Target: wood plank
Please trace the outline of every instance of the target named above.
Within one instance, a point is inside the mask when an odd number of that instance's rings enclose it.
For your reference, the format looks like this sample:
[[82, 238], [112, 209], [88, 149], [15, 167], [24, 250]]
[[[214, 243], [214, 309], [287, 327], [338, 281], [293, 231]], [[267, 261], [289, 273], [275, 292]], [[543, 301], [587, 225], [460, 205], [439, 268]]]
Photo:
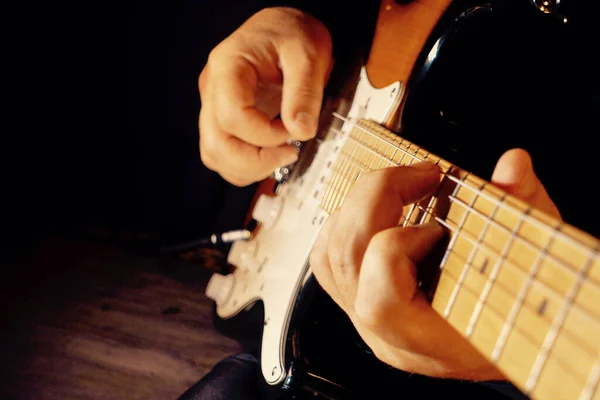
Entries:
[[3, 353], [6, 360], [2, 374], [8, 383], [2, 385], [3, 398], [36, 399], [159, 399], [176, 398], [208, 372], [213, 365], [226, 356], [241, 351], [241, 346], [233, 340], [220, 334], [212, 324], [212, 303], [204, 295], [204, 288], [211, 273], [200, 265], [184, 261], [139, 256], [111, 246], [52, 239], [43, 243], [39, 251], [13, 262], [12, 269], [19, 272], [2, 281], [2, 302], [8, 315], [3, 324]]

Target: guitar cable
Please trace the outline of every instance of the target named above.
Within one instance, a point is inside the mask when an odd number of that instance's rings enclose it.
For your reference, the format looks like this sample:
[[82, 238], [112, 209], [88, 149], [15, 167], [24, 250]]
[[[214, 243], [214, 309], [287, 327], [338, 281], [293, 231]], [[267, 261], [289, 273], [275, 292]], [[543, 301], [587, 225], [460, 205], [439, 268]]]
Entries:
[[161, 246], [159, 252], [161, 254], [168, 254], [186, 252], [209, 246], [215, 246], [215, 247], [231, 243], [238, 240], [245, 240], [249, 239], [251, 235], [251, 231], [247, 229], [238, 229], [236, 230], [232, 230], [221, 233], [216, 233], [190, 241], [176, 244], [174, 245], [169, 245]]

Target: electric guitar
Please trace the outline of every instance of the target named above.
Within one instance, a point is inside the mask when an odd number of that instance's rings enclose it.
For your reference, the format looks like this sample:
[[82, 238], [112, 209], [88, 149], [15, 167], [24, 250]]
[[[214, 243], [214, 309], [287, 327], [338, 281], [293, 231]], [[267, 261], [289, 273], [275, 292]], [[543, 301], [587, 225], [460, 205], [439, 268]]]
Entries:
[[[316, 360], [319, 356], [311, 349], [318, 331], [315, 321], [320, 321], [322, 331], [337, 329], [332, 338], [353, 347], [345, 350], [332, 344], [319, 346], [321, 357], [330, 358], [359, 349], [359, 357], [376, 377], [397, 376], [398, 371], [377, 364], [343, 316], [332, 316], [336, 308], [328, 303], [319, 308], [316, 299], [325, 299], [310, 273], [309, 254], [326, 219], [343, 204], [346, 195], [360, 177], [370, 170], [411, 164], [425, 159], [436, 163], [442, 171], [439, 191], [432, 197], [406, 207], [400, 222], [404, 226], [436, 221], [446, 227], [450, 235], [433, 278], [427, 284], [433, 308], [504, 373], [509, 380], [525, 394], [536, 399], [600, 399], [600, 240], [584, 231], [552, 217], [507, 194], [451, 160], [455, 154], [437, 141], [414, 134], [410, 139], [405, 136], [422, 128], [413, 118], [427, 97], [428, 79], [444, 61], [444, 52], [477, 20], [485, 21], [496, 5], [482, 3], [459, 9], [450, 0], [421, 0], [403, 4], [383, 0], [369, 55], [355, 79], [349, 79], [350, 94], [325, 103], [318, 137], [303, 145], [297, 163], [279, 171], [274, 193], [264, 189], [251, 212], [258, 225], [250, 238], [233, 243], [227, 261], [237, 268], [229, 275], [213, 274], [205, 294], [215, 301], [218, 317], [227, 320], [243, 312], [260, 300], [265, 306], [261, 353], [261, 371], [267, 383], [292, 390], [299, 375], [311, 381], [312, 392], [327, 393], [330, 399], [359, 390], [357, 382], [362, 379], [347, 365], [336, 368]], [[536, 9], [530, 11], [557, 24], [568, 24], [567, 18], [555, 16], [546, 4], [544, 16]]]

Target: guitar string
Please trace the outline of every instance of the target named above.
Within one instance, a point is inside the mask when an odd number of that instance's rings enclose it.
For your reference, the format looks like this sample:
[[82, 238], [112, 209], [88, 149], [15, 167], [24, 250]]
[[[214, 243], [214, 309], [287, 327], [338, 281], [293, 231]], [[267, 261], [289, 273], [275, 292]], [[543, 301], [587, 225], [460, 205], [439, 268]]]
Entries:
[[[464, 238], [479, 249], [483, 250], [490, 255], [496, 258], [500, 258], [500, 254], [486, 245], [485, 242], [479, 242], [468, 236], [475, 236], [470, 232], [467, 231], [460, 236]], [[546, 283], [540, 280], [536, 280], [532, 283], [541, 287], [552, 296], [553, 301], [558, 304], [563, 298], [563, 296], [553, 288]], [[457, 228], [451, 225], [448, 221], [443, 219], [434, 213], [425, 209], [421, 206], [417, 204], [417, 208], [433, 217], [448, 229], [454, 233], [457, 233]], [[520, 266], [510, 259], [503, 258], [505, 259], [501, 262], [512, 270], [524, 275], [527, 276], [527, 272]], [[590, 313], [588, 310], [575, 302], [573, 306], [587, 317], [598, 320], [600, 323], [600, 318]], [[532, 312], [537, 313], [536, 309], [528, 305], [530, 303], [525, 303], [523, 306], [528, 308]], [[361, 167], [359, 163], [356, 163], [357, 167], [361, 169], [363, 173], [369, 170]], [[516, 294], [508, 290], [504, 290], [511, 296], [515, 296]], [[547, 322], [551, 323], [551, 320], [544, 318]]]
[[[359, 129], [377, 139], [393, 147], [418, 161], [425, 161], [404, 150], [403, 149], [370, 131], [364, 127], [337, 113], [338, 112], [332, 112], [333, 116], [347, 123], [351, 126]], [[459, 185], [463, 186], [467, 188], [495, 204], [497, 203], [506, 210], [520, 217], [520, 212], [503, 203], [500, 203], [495, 199], [484, 192], [473, 187], [463, 182], [459, 179], [451, 175], [446, 172], [442, 171], [442, 174]], [[586, 245], [567, 235], [563, 232], [558, 231], [557, 234], [563, 241], [568, 242], [575, 247], [586, 256], [598, 256], [597, 251], [588, 248]], [[546, 231], [551, 232], [555, 230], [548, 227], [547, 225], [531, 216], [526, 216], [527, 221]], [[374, 153], [384, 158], [384, 156], [378, 153]], [[388, 161], [397, 166], [400, 166], [389, 160]]]
[[[553, 295], [557, 297], [563, 298], [556, 291], [556, 290], [550, 287], [546, 283], [540, 281], [536, 281], [537, 284], [543, 287]], [[448, 225], [443, 219], [441, 219], [436, 215], [432, 214], [420, 206], [419, 207], [421, 210], [432, 215], [437, 221], [446, 226], [450, 230], [454, 231], [453, 227]], [[580, 310], [584, 315], [593, 319], [597, 319], [597, 317], [590, 314], [586, 309], [582, 308], [579, 304], [575, 303], [574, 306], [580, 309]], [[523, 270], [507, 260], [508, 266], [513, 268], [517, 270], [522, 273], [526, 273]], [[537, 313], [537, 310], [534, 310], [527, 302], [522, 306], [529, 309], [532, 313]], [[484, 248], [487, 252], [493, 255], [498, 256], [495, 252], [487, 248]], [[510, 295], [515, 295], [509, 291], [502, 284], [502, 289]], [[364, 146], [364, 144], [352, 137], [354, 143], [359, 144]], [[367, 171], [363, 168], [362, 168], [355, 162], [360, 169], [364, 172]], [[389, 164], [395, 164], [389, 160], [384, 158]], [[584, 346], [578, 345], [579, 348]], [[347, 156], [346, 153], [342, 155]], [[376, 153], [376, 154], [380, 155], [382, 154]], [[470, 268], [474, 268], [471, 265]]]
[[[513, 235], [511, 230], [507, 227], [494, 220], [487, 217], [478, 210], [460, 200], [454, 196], [449, 195], [448, 198], [451, 202], [455, 203], [466, 209], [466, 212], [474, 214], [480, 217], [485, 221], [488, 221], [496, 227], [510, 234], [517, 240], [524, 244], [534, 251], [539, 252], [539, 249], [536, 245], [517, 234]], [[580, 276], [581, 272], [580, 270], [576, 270], [574, 266], [566, 264], [556, 257], [549, 253], [545, 253], [546, 257], [552, 260], [561, 268], [566, 272], [578, 277]], [[355, 138], [349, 136], [348, 139], [363, 146], [365, 148], [373, 153], [382, 157], [382, 155], [373, 151], [366, 145]], [[600, 290], [600, 285], [593, 280], [589, 280], [589, 282], [595, 289]], [[401, 165], [384, 158], [392, 165], [397, 166]], [[442, 171], [441, 174], [447, 177], [452, 176], [447, 172]], [[597, 250], [592, 254], [597, 255]], [[494, 204], [503, 204], [498, 202], [497, 202]], [[551, 232], [560, 232], [555, 230]], [[417, 159], [419, 158], [415, 157], [413, 158]], [[472, 190], [476, 191], [478, 190], [474, 189]]]
[[[582, 341], [581, 339], [568, 330], [564, 330], [570, 342], [582, 350], [588, 356], [592, 358], [596, 357], [597, 353], [592, 350], [589, 350], [590, 346]], [[518, 324], [514, 324], [513, 329], [520, 333], [533, 348], [541, 349], [541, 343], [539, 343], [532, 337], [532, 333], [524, 329]], [[568, 372], [575, 377], [585, 380], [587, 376], [583, 376], [572, 368], [569, 361], [564, 359], [559, 354], [556, 358], [561, 366]], [[464, 256], [453, 249], [447, 250], [455, 256], [465, 262], [466, 267], [471, 271], [480, 272], [473, 266], [472, 262], [467, 262]], [[505, 318], [501, 311], [497, 306], [495, 301], [488, 300], [487, 303], [491, 311], [503, 321]], [[476, 297], [481, 294], [467, 284], [461, 286]], [[505, 284], [496, 280], [496, 286], [508, 293], [512, 294], [507, 288]], [[446, 268], [445, 272], [453, 281], [458, 282], [458, 278]], [[433, 213], [425, 210], [424, 208], [420, 207], [427, 216], [436, 217]], [[533, 309], [527, 302], [524, 307], [537, 314], [537, 311]], [[409, 226], [418, 226], [419, 224], [409, 221]]]
[[[495, 205], [499, 205], [518, 216], [522, 214], [505, 204], [498, 201], [481, 190], [476, 189], [448, 173], [453, 169], [449, 167], [448, 171], [441, 171], [442, 175], [456, 183], [471, 190], [473, 192], [485, 198]], [[378, 139], [386, 143], [418, 161], [425, 161], [418, 157], [383, 139], [373, 133], [336, 113], [333, 114], [348, 122], [351, 126], [356, 127]], [[557, 237], [565, 237], [573, 244], [577, 244], [578, 247], [583, 245], [556, 229], [550, 229], [545, 225], [527, 214], [523, 217], [529, 222], [534, 221], [547, 231], [551, 233], [554, 232]], [[574, 266], [566, 264], [564, 261], [547, 252], [546, 257], [554, 261], [557, 265], [573, 275], [579, 277], [581, 271], [577, 270]], [[355, 138], [351, 139], [358, 143], [374, 154], [385, 159], [392, 165], [399, 166], [398, 164], [371, 149], [363, 143]], [[516, 239], [536, 251], [540, 251], [536, 245], [519, 235], [516, 235]], [[594, 259], [598, 259], [598, 250], [585, 247], [586, 256]], [[491, 221], [499, 228], [504, 230], [510, 234], [510, 229], [501, 224], [496, 221]], [[600, 285], [593, 280], [590, 280], [590, 284], [596, 288], [594, 289], [600, 290]], [[465, 207], [473, 211], [478, 211], [470, 207]]]
[[[565, 333], [565, 339], [589, 357], [591, 362], [591, 372], [583, 375], [571, 368], [569, 361], [562, 358], [561, 353], [555, 354], [554, 359], [565, 371], [569, 373], [581, 383], [584, 384], [589, 381], [591, 386], [595, 379], [594, 368], [600, 368], [600, 352], [596, 350], [582, 338], [578, 336], [569, 329], [564, 326], [564, 317], [559, 323], [559, 330]], [[521, 310], [524, 308], [546, 320], [549, 324], [545, 332], [542, 332], [544, 338], [542, 343], [538, 343], [531, 337], [529, 332], [526, 331], [514, 320], [512, 328], [522, 335], [536, 351], [537, 356], [536, 361], [543, 349], [548, 332], [554, 331], [553, 323], [562, 310], [557, 309], [557, 314], [550, 321], [542, 315], [540, 315], [529, 303], [525, 302], [520, 305]], [[566, 305], [566, 314], [574, 305], [585, 316], [595, 319], [596, 317], [590, 314], [584, 309], [580, 307], [575, 303], [570, 303]], [[506, 319], [494, 305], [496, 302], [489, 299], [487, 302], [489, 309], [506, 322]], [[442, 222], [438, 216], [433, 212], [419, 205], [418, 206], [423, 212], [437, 221]], [[500, 281], [496, 280], [494, 285], [509, 295], [514, 294]], [[462, 286], [476, 297], [481, 294], [476, 290], [467, 285]], [[466, 259], [454, 249], [448, 249], [453, 254], [458, 258], [466, 262]], [[457, 279], [450, 270], [444, 269], [445, 273], [449, 275], [456, 283]], [[467, 269], [474, 271], [478, 271], [472, 264], [467, 263]], [[548, 352], [544, 357], [541, 369], [546, 362], [550, 354]], [[444, 225], [449, 229], [455, 231], [453, 227], [448, 224]], [[476, 244], [474, 240], [469, 238], [470, 243]], [[532, 366], [532, 369], [535, 365], [535, 360]], [[412, 226], [419, 225], [413, 223]], [[592, 390], [587, 388], [588, 391]], [[544, 286], [548, 286], [541, 283]]]
[[[486, 217], [479, 211], [461, 201], [453, 196], [448, 196], [448, 199], [453, 202], [460, 205], [465, 208], [467, 213], [472, 213], [479, 216], [485, 221], [491, 222], [492, 224], [508, 233], [512, 233], [508, 228], [494, 220], [492, 220]], [[550, 253], [544, 253], [545, 256], [554, 260], [557, 265], [565, 271], [580, 278], [581, 276], [581, 271], [577, 270], [573, 271], [574, 267], [561, 263], [560, 260], [555, 257], [550, 257]], [[511, 235], [534, 250], [539, 252], [539, 250], [535, 245], [518, 235]], [[600, 288], [594, 280], [586, 279], [585, 281], [596, 290], [600, 290]], [[360, 144], [364, 147], [370, 150], [367, 146], [355, 138], [349, 135], [349, 139], [356, 143]], [[399, 165], [389, 160], [386, 160], [392, 165]], [[448, 176], [448, 172], [444, 175]], [[379, 153], [373, 152], [375, 154]]]
[[[594, 358], [597, 356], [598, 352], [589, 349], [593, 346], [586, 343], [579, 337], [566, 328], [564, 331], [567, 339], [589, 357]], [[514, 329], [522, 335], [532, 348], [541, 348], [541, 344], [537, 343], [531, 336], [531, 333], [521, 328], [519, 324], [514, 324]], [[578, 379], [586, 380], [587, 376], [583, 376], [579, 373], [573, 370], [568, 363], [568, 361], [559, 356], [556, 359], [561, 367], [566, 371]], [[443, 224], [451, 231], [456, 232], [456, 228], [440, 218], [433, 212], [419, 205], [416, 206], [427, 215], [434, 218], [439, 222]], [[492, 300], [487, 303], [493, 306], [489, 309], [501, 318], [505, 318]], [[496, 281], [496, 286], [505, 292], [510, 296], [515, 295], [500, 281]], [[537, 311], [529, 303], [525, 302], [522, 307], [527, 309], [534, 314], [539, 315]], [[463, 256], [453, 249], [448, 250], [457, 257], [465, 261]], [[478, 295], [479, 293], [469, 286], [464, 286], [471, 294]], [[542, 282], [538, 283], [551, 292], [554, 290]], [[411, 226], [416, 226], [419, 224], [412, 222], [402, 215], [402, 218], [408, 221]], [[471, 262], [467, 266], [469, 270], [477, 271]], [[489, 254], [496, 254], [493, 250], [483, 247]], [[356, 167], [365, 172], [368, 170], [355, 163]], [[523, 273], [522, 269], [511, 264], [507, 264]], [[448, 270], [446, 273], [453, 279], [457, 278]], [[540, 316], [550, 325], [552, 323], [544, 316]], [[585, 314], [588, 314], [587, 311], [582, 309]], [[347, 155], [342, 153], [347, 158], [351, 158]], [[475, 243], [470, 237], [468, 240]], [[399, 224], [403, 223], [401, 218]], [[551, 294], [558, 296], [555, 292]], [[595, 316], [586, 315], [593, 318]], [[422, 222], [425, 219], [421, 218]]]

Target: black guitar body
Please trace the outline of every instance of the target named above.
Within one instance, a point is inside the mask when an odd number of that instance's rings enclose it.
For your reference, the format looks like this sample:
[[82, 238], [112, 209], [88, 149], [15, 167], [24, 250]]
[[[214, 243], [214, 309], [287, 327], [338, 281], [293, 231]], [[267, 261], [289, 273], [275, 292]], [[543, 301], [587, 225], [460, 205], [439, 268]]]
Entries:
[[[599, 78], [600, 66], [597, 60], [598, 35], [590, 22], [598, 15], [590, 6], [596, 1], [562, 1], [559, 15], [542, 13], [528, 0], [513, 0], [485, 3], [456, 1], [429, 44], [441, 38], [443, 43], [432, 63], [425, 62], [429, 48], [425, 50], [409, 88], [410, 92], [402, 116], [402, 136], [461, 167], [489, 180], [496, 162], [503, 152], [514, 147], [525, 148], [532, 156], [536, 172], [559, 208], [565, 220], [595, 235], [599, 235], [599, 218], [581, 203], [588, 203], [596, 183], [594, 177], [598, 148], [593, 146], [600, 132]], [[486, 399], [503, 399], [524, 397], [513, 386], [505, 385], [507, 395], [486, 384], [429, 378], [396, 370], [377, 360], [361, 339], [347, 317], [311, 277], [300, 290], [288, 332], [286, 354], [288, 376], [279, 389], [281, 398], [376, 399], [396, 398], [400, 399], [450, 397]], [[232, 330], [221, 329], [224, 333], [235, 336]], [[221, 328], [227, 322], [219, 321]]]
[[[565, 24], [561, 17], [541, 13], [525, 0], [475, 5], [458, 11], [439, 31], [444, 44], [433, 64], [421, 63], [420, 72], [409, 86], [411, 92], [403, 114], [401, 136], [488, 180], [498, 159], [507, 149], [518, 147], [527, 149], [533, 157], [535, 170], [567, 221], [597, 235], [599, 221], [577, 206], [584, 191], [594, 192], [595, 148], [585, 144], [596, 141], [599, 130], [598, 78], [599, 64], [594, 59], [598, 42], [584, 17], [591, 9], [573, 7], [567, 11], [572, 24]], [[324, 398], [399, 399], [451, 397], [486, 399], [526, 398], [509, 384], [492, 386], [463, 381], [434, 379], [396, 370], [378, 361], [363, 342], [347, 317], [311, 277], [300, 292], [289, 332], [286, 358], [289, 362], [288, 377], [283, 386], [282, 398]]]

